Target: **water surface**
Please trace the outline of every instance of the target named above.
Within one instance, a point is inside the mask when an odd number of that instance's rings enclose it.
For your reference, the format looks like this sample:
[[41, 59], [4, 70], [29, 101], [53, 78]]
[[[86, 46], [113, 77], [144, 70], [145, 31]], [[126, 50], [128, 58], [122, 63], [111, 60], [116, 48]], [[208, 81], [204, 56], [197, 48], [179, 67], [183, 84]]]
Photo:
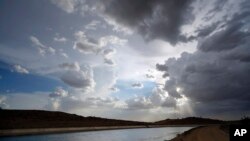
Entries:
[[26, 136], [8, 137], [0, 138], [1, 141], [161, 141], [168, 140], [173, 138], [178, 134], [190, 129], [194, 127], [165, 127], [163, 128], [146, 128], [132, 129], [112, 130], [99, 131], [85, 132], [65, 133], [61, 134], [57, 134], [39, 135]]

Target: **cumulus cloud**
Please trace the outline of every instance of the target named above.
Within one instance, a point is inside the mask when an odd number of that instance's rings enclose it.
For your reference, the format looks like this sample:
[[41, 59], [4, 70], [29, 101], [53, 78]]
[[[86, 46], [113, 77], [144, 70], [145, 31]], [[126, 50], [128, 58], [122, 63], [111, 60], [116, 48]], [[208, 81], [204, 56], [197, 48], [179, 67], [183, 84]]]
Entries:
[[142, 109], [149, 109], [153, 107], [153, 105], [151, 101], [149, 101], [151, 100], [147, 98], [142, 96], [136, 96], [136, 97], [129, 99], [125, 101], [127, 105], [128, 110], [129, 109], [133, 109], [137, 110]]
[[9, 107], [7, 103], [6, 102], [7, 98], [4, 96], [0, 96], [0, 108], [5, 108]]
[[177, 100], [173, 97], [167, 94], [162, 88], [157, 87], [153, 89], [151, 95], [147, 96], [136, 96], [132, 98], [127, 99], [125, 102], [127, 106], [128, 109], [138, 109], [136, 110], [145, 109], [149, 109], [161, 107], [169, 108], [173, 108], [176, 107], [177, 103]]
[[80, 71], [80, 66], [78, 62], [73, 62], [75, 63], [65, 63], [59, 64], [59, 67], [67, 70], [73, 70]]
[[49, 97], [53, 98], [62, 97], [67, 97], [68, 96], [68, 92], [61, 87], [57, 87], [54, 92], [50, 93], [49, 96]]
[[175, 44], [179, 41], [184, 41], [189, 40], [185, 36], [181, 34], [180, 29], [181, 26], [189, 22], [193, 18], [191, 5], [192, 1], [190, 0], [166, 0], [168, 1], [162, 0], [141, 0], [137, 1], [129, 0], [111, 0], [111, 1], [103, 3], [103, 12], [116, 22], [120, 24], [128, 27], [135, 30], [147, 39], [154, 39], [158, 38], [168, 40], [171, 44]]
[[113, 59], [113, 56], [116, 52], [116, 50], [112, 48], [108, 48], [103, 50], [104, 63], [110, 65], [115, 65], [115, 63]]
[[30, 36], [30, 39], [34, 46], [35, 45], [36, 46], [40, 54], [43, 56], [48, 53], [51, 54], [55, 54], [56, 50], [54, 48], [46, 46], [42, 43], [40, 41], [37, 37], [33, 36]]
[[153, 104], [157, 106], [167, 107], [172, 108], [170, 107], [175, 107], [176, 105], [176, 99], [165, 92], [162, 88], [157, 87], [152, 90], [152, 95], [149, 96], [151, 97], [149, 97]]
[[[180, 98], [182, 94], [189, 99], [192, 104], [191, 104], [194, 111], [197, 115], [201, 114], [211, 115], [215, 115], [222, 112], [240, 113], [249, 112], [249, 103], [245, 102], [250, 100], [249, 90], [250, 92], [249, 57], [250, 52], [249, 47], [250, 31], [244, 29], [249, 28], [249, 24], [245, 21], [249, 21], [249, 10], [245, 9], [229, 18], [225, 21], [225, 25], [219, 30], [214, 29], [208, 36], [200, 36], [197, 52], [191, 53], [182, 53], [181, 58], [171, 58], [166, 61], [165, 64], [160, 65], [156, 65], [156, 68], [168, 75], [164, 88], [171, 97]], [[176, 89], [181, 88], [181, 92]]]
[[75, 34], [76, 39], [77, 39], [75, 43], [74, 44], [73, 48], [76, 49], [81, 52], [85, 54], [96, 53], [98, 53], [101, 49], [102, 48], [99, 44], [99, 41], [92, 38], [86, 36], [86, 34], [82, 31], [77, 31]]
[[46, 109], [53, 110], [62, 110], [61, 107], [64, 103], [63, 102], [64, 100], [70, 98], [69, 95], [68, 91], [65, 90], [61, 87], [57, 87], [54, 91], [49, 94], [49, 102], [46, 106]]
[[87, 54], [92, 53], [96, 53], [100, 51], [100, 46], [94, 42], [91, 42], [87, 40], [83, 40], [76, 42], [73, 47], [73, 48], [78, 50], [82, 53]]
[[22, 74], [29, 74], [29, 71], [25, 68], [20, 65], [14, 65], [13, 67], [14, 71]]
[[115, 65], [115, 60], [114, 62], [113, 56], [116, 52], [117, 51], [113, 48], [107, 48], [107, 46], [121, 46], [123, 45], [128, 41], [124, 39], [120, 39], [119, 37], [113, 36], [104, 36], [98, 39], [96, 39], [89, 37], [82, 31], [79, 31], [75, 33], [76, 42], [74, 44], [73, 48], [78, 50], [80, 52], [86, 54], [97, 54], [101, 52], [102, 56], [103, 54], [103, 59], [105, 64], [113, 66]]
[[92, 108], [109, 107], [113, 107], [120, 101], [116, 98], [112, 97], [88, 97], [80, 98], [82, 97], [78, 94], [73, 92], [74, 93], [69, 93], [69, 92], [60, 87], [57, 87], [54, 91], [49, 94], [49, 102], [46, 106], [45, 108], [51, 110], [59, 110], [69, 112], [71, 112], [75, 110], [79, 110]]
[[139, 88], [140, 89], [144, 87], [144, 85], [140, 82], [136, 82], [131, 85], [133, 89], [134, 88]]
[[89, 92], [94, 90], [95, 84], [96, 84], [93, 78], [93, 72], [91, 67], [87, 66], [85, 66], [80, 69], [78, 63], [69, 64], [65, 63], [60, 65], [62, 66], [61, 67], [68, 69], [61, 77], [61, 80], [65, 83], [72, 87], [76, 88], [80, 88], [81, 89], [85, 92]]

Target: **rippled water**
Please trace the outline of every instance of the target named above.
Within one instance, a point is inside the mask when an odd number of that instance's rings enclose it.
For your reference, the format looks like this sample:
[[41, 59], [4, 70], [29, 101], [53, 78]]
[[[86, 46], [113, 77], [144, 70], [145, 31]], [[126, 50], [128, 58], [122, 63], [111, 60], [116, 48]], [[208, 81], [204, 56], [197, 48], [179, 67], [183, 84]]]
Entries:
[[1, 141], [162, 141], [166, 140], [171, 139], [177, 135], [179, 133], [181, 133], [194, 127], [165, 127], [163, 128], [147, 128], [133, 129], [113, 130], [100, 131], [84, 132], [67, 133], [59, 134], [38, 135], [29, 136], [9, 137], [0, 138]]

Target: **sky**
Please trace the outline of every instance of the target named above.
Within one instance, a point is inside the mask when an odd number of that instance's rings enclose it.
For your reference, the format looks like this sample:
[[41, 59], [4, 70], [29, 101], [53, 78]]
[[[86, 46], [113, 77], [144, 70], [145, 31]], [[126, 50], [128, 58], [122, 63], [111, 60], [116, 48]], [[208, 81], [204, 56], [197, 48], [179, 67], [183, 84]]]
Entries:
[[0, 107], [4, 109], [32, 109], [58, 111], [73, 113], [85, 116], [94, 116], [117, 119], [145, 121], [155, 121], [170, 118], [181, 118], [191, 116], [197, 116], [222, 119], [237, 119], [250, 114], [250, 30], [250, 0], [244, 0], [135, 0], [28, 0], [24, 1], [12, 0], [0, 0]]

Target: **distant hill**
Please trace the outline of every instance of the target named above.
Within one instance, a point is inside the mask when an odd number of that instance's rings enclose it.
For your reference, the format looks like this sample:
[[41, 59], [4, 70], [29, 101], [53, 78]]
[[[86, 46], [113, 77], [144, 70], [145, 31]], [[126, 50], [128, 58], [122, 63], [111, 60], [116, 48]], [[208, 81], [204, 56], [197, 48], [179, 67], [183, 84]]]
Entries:
[[199, 124], [220, 124], [224, 122], [224, 121], [212, 119], [207, 118], [191, 117], [186, 117], [188, 118], [176, 119], [167, 119], [155, 122], [154, 123], [154, 124], [161, 125], [184, 125]]
[[220, 124], [224, 121], [205, 118], [190, 117], [186, 118], [178, 119], [168, 119], [155, 122], [148, 122], [130, 121], [113, 119], [109, 119], [96, 117], [85, 117], [74, 114], [70, 114], [62, 112], [54, 111], [31, 110], [0, 110], [0, 130], [7, 129], [18, 129], [41, 128], [50, 128], [73, 127], [95, 127], [108, 126], [106, 127], [113, 126], [130, 126], [145, 125], [145, 127], [152, 127], [156, 125], [189, 125], [196, 124], [194, 125], [202, 124], [200, 125], [209, 124]]
[[145, 125], [148, 123], [142, 122], [129, 121], [121, 120], [109, 119], [94, 117], [85, 117], [74, 114], [70, 114], [62, 112], [47, 111], [35, 110], [0, 110], [0, 130], [3, 129], [18, 129], [39, 128], [50, 128], [71, 127], [95, 127], [102, 126], [118, 126], [141, 125]]

